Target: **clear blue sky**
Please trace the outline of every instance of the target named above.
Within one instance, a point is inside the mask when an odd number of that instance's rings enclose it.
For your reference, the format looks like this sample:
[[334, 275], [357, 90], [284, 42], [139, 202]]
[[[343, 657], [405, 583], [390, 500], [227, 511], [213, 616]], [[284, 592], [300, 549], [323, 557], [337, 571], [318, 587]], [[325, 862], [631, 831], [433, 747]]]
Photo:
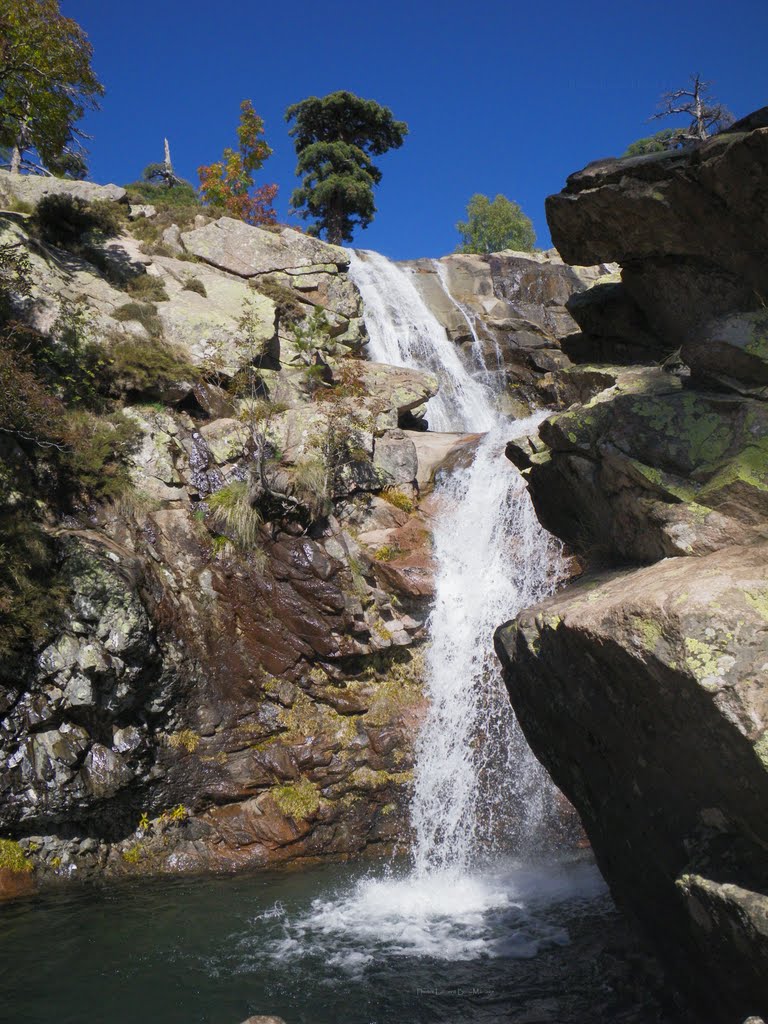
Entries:
[[344, 88], [387, 105], [411, 127], [404, 147], [379, 159], [385, 177], [377, 192], [378, 213], [369, 230], [358, 232], [354, 244], [397, 258], [443, 255], [459, 242], [455, 227], [472, 193], [504, 194], [520, 203], [534, 221], [540, 246], [550, 244], [542, 205], [547, 194], [560, 190], [567, 175], [595, 158], [621, 153], [628, 143], [659, 128], [645, 123], [663, 90], [680, 86], [693, 70], [714, 81], [715, 94], [739, 116], [768, 103], [767, 0], [640, 0], [631, 4], [618, 0], [488, 0], [475, 4], [462, 0], [353, 0], [349, 3], [324, 0], [131, 0], [61, 0], [61, 10], [84, 26], [95, 48], [94, 64], [107, 90], [101, 111], [87, 118], [86, 127], [93, 135], [90, 164], [93, 180], [125, 182], [136, 178], [147, 163], [162, 159], [162, 138], [168, 135], [177, 172], [197, 183], [196, 166], [215, 160], [232, 143], [241, 99], [250, 97], [263, 118], [274, 153], [261, 172], [260, 181], [280, 184], [277, 208], [283, 220], [295, 181], [295, 156], [283, 117], [285, 106], [309, 96]]

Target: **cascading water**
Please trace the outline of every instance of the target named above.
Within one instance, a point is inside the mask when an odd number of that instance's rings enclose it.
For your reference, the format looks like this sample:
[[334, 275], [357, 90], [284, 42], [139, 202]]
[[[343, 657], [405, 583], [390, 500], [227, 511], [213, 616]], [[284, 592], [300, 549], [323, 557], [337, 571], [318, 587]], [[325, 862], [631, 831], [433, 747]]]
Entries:
[[[490, 372], [485, 358], [484, 347], [479, 335], [477, 314], [468, 306], [457, 299], [451, 290], [448, 278], [447, 269], [444, 263], [437, 259], [432, 261], [437, 279], [445, 295], [461, 314], [467, 324], [473, 340], [471, 352], [473, 361], [480, 370], [486, 385], [493, 390], [497, 390], [501, 380], [501, 375], [497, 372], [494, 377]], [[495, 369], [500, 372], [503, 365], [502, 354], [498, 343], [494, 338], [493, 343], [496, 365]]]
[[[376, 360], [434, 372], [442, 388], [427, 410], [431, 421], [448, 430], [485, 432], [468, 467], [455, 471], [439, 489], [444, 510], [433, 526], [436, 572], [434, 608], [429, 621], [430, 644], [426, 662], [430, 709], [417, 746], [414, 795], [411, 814], [415, 834], [414, 863], [417, 877], [448, 871], [454, 880], [477, 862], [478, 854], [517, 847], [534, 833], [549, 782], [521, 735], [508, 700], [493, 647], [494, 628], [549, 592], [557, 576], [558, 548], [537, 521], [521, 477], [505, 457], [504, 448], [510, 437], [531, 432], [543, 415], [515, 423], [505, 422], [493, 407], [494, 395], [488, 385], [479, 385], [470, 372], [485, 370], [479, 338], [466, 312], [453, 298], [439, 268], [435, 269], [447, 296], [462, 310], [473, 331], [475, 367], [467, 367], [416, 288], [408, 273], [376, 253], [353, 254], [349, 274], [363, 295], [370, 356]], [[433, 415], [432, 403], [442, 402]]]
[[437, 431], [485, 432], [497, 421], [487, 388], [468, 373], [456, 348], [448, 339], [445, 330], [425, 304], [408, 272], [375, 252], [366, 252], [361, 255], [351, 252], [349, 276], [363, 297], [366, 326], [369, 334], [368, 353], [372, 361], [425, 370], [437, 376], [441, 385], [439, 393], [429, 401], [427, 408], [429, 427]]
[[481, 852], [522, 847], [535, 836], [543, 811], [542, 801], [550, 787], [545, 774], [522, 737], [508, 699], [493, 646], [493, 633], [499, 624], [550, 592], [558, 574], [558, 549], [538, 523], [522, 479], [504, 456], [505, 443], [512, 436], [530, 433], [542, 417], [536, 416], [510, 425], [499, 424], [480, 441], [470, 466], [456, 471], [439, 487], [444, 509], [434, 525], [434, 549], [437, 571], [434, 608], [429, 621], [430, 641], [427, 664], [430, 709], [418, 743], [412, 818], [415, 834], [415, 867], [418, 875], [437, 870], [462, 873], [477, 863]]

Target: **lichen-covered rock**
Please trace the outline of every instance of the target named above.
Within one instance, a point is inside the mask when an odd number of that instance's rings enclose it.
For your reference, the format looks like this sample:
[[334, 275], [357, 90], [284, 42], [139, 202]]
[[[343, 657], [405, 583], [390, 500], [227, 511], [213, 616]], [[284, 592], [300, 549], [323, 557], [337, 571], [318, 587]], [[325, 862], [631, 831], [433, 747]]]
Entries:
[[704, 553], [731, 543], [765, 535], [768, 515], [768, 414], [763, 403], [742, 396], [699, 393], [683, 387], [679, 377], [660, 370], [640, 369], [618, 372], [613, 385], [585, 403], [549, 418], [539, 428], [540, 441], [532, 451], [525, 438], [510, 443], [507, 454], [525, 473], [537, 513], [543, 524], [583, 554], [645, 562], [671, 555]]
[[768, 649], [768, 546], [730, 547], [702, 558], [667, 559], [640, 570], [586, 579], [529, 611], [497, 631], [497, 643], [513, 705], [534, 751], [578, 810], [617, 902], [637, 918], [708, 1009], [707, 1020], [734, 1020], [768, 1007], [768, 946], [765, 942], [768, 826], [765, 811], [768, 800], [768, 693], [764, 681]]
[[36, 205], [44, 196], [65, 194], [88, 201], [101, 200], [120, 202], [126, 198], [126, 189], [112, 184], [101, 185], [90, 182], [47, 176], [14, 174], [0, 169], [0, 196], [5, 195]]
[[[97, 804], [132, 782], [148, 740], [147, 722], [141, 718], [148, 687], [158, 671], [158, 652], [151, 623], [137, 590], [139, 568], [132, 553], [106, 546], [95, 537], [71, 535], [64, 541], [62, 574], [69, 584], [68, 619], [62, 632], [39, 653], [33, 679], [25, 685], [22, 680], [0, 729], [3, 764], [0, 815], [6, 828], [23, 822], [26, 828], [88, 820]], [[120, 719], [124, 728], [132, 722], [137, 728], [137, 741], [132, 750], [117, 751], [112, 745], [112, 723]]]

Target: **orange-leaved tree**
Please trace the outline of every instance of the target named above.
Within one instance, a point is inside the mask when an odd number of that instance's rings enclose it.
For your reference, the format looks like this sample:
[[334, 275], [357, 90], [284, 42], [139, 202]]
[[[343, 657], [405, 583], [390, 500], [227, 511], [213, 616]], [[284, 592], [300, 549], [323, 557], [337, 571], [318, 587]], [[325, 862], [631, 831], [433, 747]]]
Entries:
[[244, 100], [241, 105], [241, 118], [237, 129], [238, 149], [226, 148], [220, 161], [198, 168], [201, 195], [204, 201], [211, 206], [223, 209], [231, 216], [254, 225], [276, 223], [276, 214], [272, 206], [278, 191], [277, 184], [267, 184], [254, 189], [254, 175], [273, 151], [263, 137], [264, 131], [264, 120], [257, 114], [250, 100]]

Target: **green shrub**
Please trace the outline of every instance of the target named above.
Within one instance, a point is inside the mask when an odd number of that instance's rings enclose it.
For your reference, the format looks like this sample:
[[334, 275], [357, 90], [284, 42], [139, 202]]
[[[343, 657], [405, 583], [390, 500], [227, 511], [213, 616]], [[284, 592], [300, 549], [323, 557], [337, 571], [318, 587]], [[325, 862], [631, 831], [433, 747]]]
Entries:
[[190, 277], [185, 282], [181, 290], [187, 290], [198, 294], [204, 297], [207, 297], [207, 292], [204, 284], [198, 277]]
[[11, 317], [13, 296], [24, 297], [30, 296], [32, 284], [31, 267], [28, 254], [24, 249], [21, 242], [0, 244], [0, 325], [6, 322]]
[[253, 288], [273, 301], [277, 308], [279, 318], [290, 324], [296, 324], [308, 315], [308, 307], [300, 301], [293, 289], [287, 286], [272, 276], [266, 276], [255, 280], [251, 283]]
[[202, 212], [203, 208], [193, 184], [186, 182], [179, 182], [169, 187], [164, 184], [155, 184], [145, 181], [137, 181], [125, 186], [129, 203], [136, 205], [143, 205], [150, 204], [160, 208], [173, 208], [178, 209], [193, 208], [195, 213]]
[[309, 512], [313, 519], [328, 514], [332, 508], [331, 497], [329, 493], [329, 475], [325, 464], [320, 457], [307, 456], [298, 460], [293, 469], [293, 484], [296, 498]]
[[37, 445], [47, 447], [61, 443], [66, 429], [66, 410], [63, 404], [47, 387], [36, 371], [33, 361], [27, 353], [16, 351], [6, 337], [0, 340], [0, 429], [4, 432]]
[[414, 503], [411, 498], [396, 487], [389, 487], [382, 491], [380, 496], [390, 504], [409, 514], [414, 511]]
[[159, 340], [148, 341], [130, 336], [114, 338], [109, 347], [110, 365], [113, 393], [124, 395], [131, 392], [148, 395], [162, 393], [169, 385], [179, 382], [193, 382], [199, 378], [199, 372], [178, 349], [166, 342]]
[[153, 338], [161, 338], [163, 331], [162, 324], [157, 314], [157, 307], [151, 303], [129, 302], [117, 308], [112, 315], [117, 320], [122, 322], [135, 321], [141, 323]]
[[107, 417], [98, 417], [86, 412], [75, 412], [68, 415], [66, 437], [68, 449], [63, 458], [70, 486], [85, 491], [94, 498], [115, 500], [130, 486], [128, 460], [140, 443], [142, 435], [140, 428], [131, 420], [118, 411]]
[[123, 223], [120, 211], [115, 203], [102, 200], [87, 202], [80, 198], [64, 194], [51, 194], [46, 196], [38, 203], [34, 216], [34, 223], [42, 238], [47, 242], [58, 247], [68, 249], [78, 249], [89, 235], [97, 234], [105, 238], [119, 234]]
[[131, 278], [128, 282], [125, 290], [131, 295], [144, 302], [153, 302], [168, 301], [169, 297], [161, 278], [146, 273], [142, 273]]
[[259, 539], [259, 530], [262, 520], [260, 514], [250, 503], [248, 484], [242, 481], [234, 481], [227, 484], [208, 498], [207, 503], [211, 512], [212, 523], [228, 536], [235, 545], [245, 550], [256, 546]]
[[0, 839], [0, 868], [9, 870], [16, 873], [26, 873], [33, 871], [33, 865], [27, 858], [21, 846], [16, 841]]
[[0, 515], [0, 677], [12, 681], [18, 658], [47, 637], [57, 624], [62, 606], [63, 590], [56, 578], [56, 562], [53, 542], [31, 518], [31, 510], [5, 508]]

